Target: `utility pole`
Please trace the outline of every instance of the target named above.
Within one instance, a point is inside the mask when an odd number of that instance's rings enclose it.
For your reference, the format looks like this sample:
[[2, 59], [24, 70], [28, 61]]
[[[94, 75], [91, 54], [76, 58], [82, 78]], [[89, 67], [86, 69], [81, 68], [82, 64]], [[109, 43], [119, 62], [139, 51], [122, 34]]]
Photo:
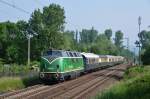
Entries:
[[139, 32], [140, 34], [141, 26], [141, 18], [142, 20], [141, 16], [139, 16], [138, 21], [139, 28]]
[[141, 26], [141, 19], [142, 19], [140, 15], [138, 18], [139, 31], [138, 36], [139, 36], [139, 40], [137, 46], [138, 48], [139, 46], [139, 65], [141, 65], [141, 46], [140, 42], [141, 44], [140, 39]]
[[127, 40], [127, 48], [129, 51], [129, 37], [125, 37], [127, 38], [123, 38]]
[[33, 36], [34, 35], [29, 34], [27, 35], [28, 43], [28, 66], [30, 66], [30, 41]]
[[136, 41], [135, 43], [137, 48], [138, 46], [139, 50], [139, 65], [141, 65], [141, 61], [140, 54], [141, 49], [140, 51], [141, 47], [141, 45], [139, 41]]
[[28, 66], [30, 66], [30, 51], [31, 39], [33, 36], [34, 35], [38, 35], [36, 32], [29, 28], [26, 32], [28, 34], [26, 36], [28, 40]]
[[134, 51], [134, 57], [133, 55], [134, 62], [134, 66], [136, 63], [136, 55], [135, 48], [133, 49]]
[[129, 50], [130, 52], [129, 47], [129, 37], [125, 37], [127, 38], [123, 38], [127, 40], [127, 45], [126, 45], [128, 52], [127, 53], [127, 57], [129, 60]]

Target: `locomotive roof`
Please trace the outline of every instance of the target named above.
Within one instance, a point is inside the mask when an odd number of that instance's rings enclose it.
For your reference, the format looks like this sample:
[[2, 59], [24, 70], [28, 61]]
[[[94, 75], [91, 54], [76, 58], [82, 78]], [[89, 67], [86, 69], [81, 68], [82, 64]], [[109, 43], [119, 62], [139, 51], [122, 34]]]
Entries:
[[49, 51], [54, 51], [67, 52], [73, 52], [80, 53], [78, 51], [74, 51], [64, 50], [59, 50], [55, 49], [57, 50], [51, 49], [53, 50], [46, 50]]

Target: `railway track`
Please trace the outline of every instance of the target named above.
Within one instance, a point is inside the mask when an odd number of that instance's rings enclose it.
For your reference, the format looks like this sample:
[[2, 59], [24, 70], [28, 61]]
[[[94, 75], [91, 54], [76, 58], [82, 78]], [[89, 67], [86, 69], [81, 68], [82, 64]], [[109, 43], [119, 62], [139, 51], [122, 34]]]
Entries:
[[119, 72], [115, 72], [118, 70], [113, 70], [115, 71], [112, 71], [108, 73], [103, 77], [99, 77], [94, 80], [96, 81], [92, 81], [90, 85], [89, 86], [89, 87], [86, 86], [82, 88], [85, 88], [85, 90], [77, 91], [79, 92], [75, 94], [70, 96], [69, 98], [78, 99], [84, 98], [86, 97], [86, 98], [87, 99], [88, 97], [85, 96], [88, 96], [87, 94], [91, 92], [97, 88], [98, 87], [102, 85], [106, 82], [112, 80], [110, 79], [113, 75], [117, 75], [118, 73]]
[[93, 91], [93, 90], [99, 87], [104, 84], [105, 84], [105, 82], [110, 80], [114, 75], [116, 75], [120, 74], [121, 70], [123, 70], [127, 68], [127, 65], [123, 64], [122, 65], [114, 66], [116, 67], [111, 67], [106, 69], [91, 73], [88, 74], [80, 77], [76, 79], [72, 80], [57, 84], [53, 85], [38, 85], [31, 87], [18, 91], [1, 95], [0, 98], [3, 99], [3, 98], [10, 99], [23, 99], [21, 98], [28, 99], [44, 99], [42, 98], [51, 99], [80, 99], [85, 97], [89, 95], [86, 93], [89, 93]]
[[[64, 83], [62, 86], [57, 86], [57, 88], [56, 88], [45, 90], [42, 92], [40, 92], [31, 96], [28, 96], [29, 99], [31, 99], [36, 98], [37, 99], [37, 98], [40, 99], [43, 97], [50, 98], [54, 98], [62, 94], [63, 94], [69, 90], [71, 90], [79, 86], [80, 86], [86, 82], [96, 79], [95, 78], [94, 76], [90, 76], [86, 75], [87, 76], [83, 76], [82, 78], [74, 80], [73, 81]], [[100, 72], [102, 73], [100, 74], [102, 74], [107, 71], [105, 70]]]
[[27, 87], [27, 88], [16, 91], [5, 93], [1, 95], [0, 94], [0, 99], [9, 98], [14, 98], [12, 97], [17, 95], [19, 96], [20, 95], [24, 96], [23, 95], [25, 92], [26, 94], [30, 92], [31, 93], [33, 91], [39, 90], [46, 87], [49, 87], [41, 84], [37, 85], [36, 85], [29, 87]]

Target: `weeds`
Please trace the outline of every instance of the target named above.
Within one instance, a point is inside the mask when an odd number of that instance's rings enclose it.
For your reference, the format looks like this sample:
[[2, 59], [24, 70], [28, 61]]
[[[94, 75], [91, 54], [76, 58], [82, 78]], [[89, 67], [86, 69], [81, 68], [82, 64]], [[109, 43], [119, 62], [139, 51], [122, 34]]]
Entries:
[[106, 90], [100, 94], [96, 96], [96, 99], [149, 99], [150, 97], [150, 66], [146, 66], [144, 67], [135, 67], [127, 70], [126, 72], [123, 80], [115, 85], [111, 88], [107, 90]]

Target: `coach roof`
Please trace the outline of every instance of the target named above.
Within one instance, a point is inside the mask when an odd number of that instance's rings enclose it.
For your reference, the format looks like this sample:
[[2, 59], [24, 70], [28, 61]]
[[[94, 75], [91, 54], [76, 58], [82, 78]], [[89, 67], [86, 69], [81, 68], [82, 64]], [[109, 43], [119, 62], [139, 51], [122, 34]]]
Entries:
[[83, 55], [87, 58], [99, 58], [99, 56], [93, 53], [87, 53], [84, 52], [80, 54]]

